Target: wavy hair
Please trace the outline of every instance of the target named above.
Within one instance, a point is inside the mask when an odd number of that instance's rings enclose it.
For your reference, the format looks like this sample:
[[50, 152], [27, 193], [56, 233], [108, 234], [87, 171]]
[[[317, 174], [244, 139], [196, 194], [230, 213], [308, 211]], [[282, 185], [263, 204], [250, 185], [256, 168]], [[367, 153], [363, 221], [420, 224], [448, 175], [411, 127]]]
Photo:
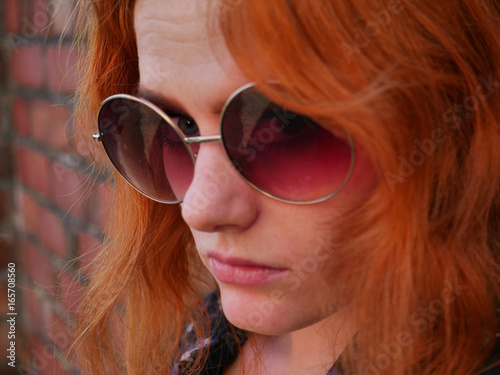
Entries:
[[[345, 129], [366, 150], [377, 169], [381, 183], [366, 201], [351, 210], [336, 230], [336, 254], [350, 266], [335, 271], [335, 304], [356, 303], [352, 316], [359, 330], [340, 359], [348, 374], [446, 374], [467, 375], [478, 373], [495, 347], [499, 298], [500, 204], [500, 7], [495, 0], [459, 0], [440, 2], [433, 0], [358, 0], [344, 1], [322, 0], [228, 0], [215, 2], [210, 19], [220, 28], [232, 56], [249, 80], [257, 82], [269, 98], [291, 109]], [[204, 291], [210, 286], [195, 251], [193, 240], [178, 207], [147, 200], [116, 176], [114, 200], [105, 242], [98, 257], [80, 312], [79, 342], [83, 349], [81, 365], [85, 374], [132, 374], [167, 373], [180, 354], [178, 344], [184, 324], [193, 323], [198, 336], [206, 334], [208, 322], [201, 306]], [[88, 38], [82, 81], [77, 94], [81, 134], [90, 140], [93, 123], [85, 120], [89, 113], [95, 114], [102, 99], [117, 93], [133, 93], [139, 81], [138, 60], [133, 22], [133, 0], [79, 0], [81, 34]], [[268, 84], [269, 79], [280, 81], [280, 87]]]

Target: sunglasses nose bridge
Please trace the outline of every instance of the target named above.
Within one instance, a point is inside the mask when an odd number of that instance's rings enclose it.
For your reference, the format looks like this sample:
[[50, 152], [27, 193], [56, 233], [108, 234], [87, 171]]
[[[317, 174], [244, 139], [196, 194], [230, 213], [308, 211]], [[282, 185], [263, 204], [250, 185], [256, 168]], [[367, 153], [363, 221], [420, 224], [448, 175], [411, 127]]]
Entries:
[[[198, 145], [202, 143], [216, 142], [220, 141], [221, 143], [222, 139], [221, 135], [214, 135], [210, 136], [204, 136], [188, 137], [184, 139], [184, 141], [187, 145], [191, 146]], [[193, 152], [193, 154], [195, 158], [198, 156], [198, 152]]]

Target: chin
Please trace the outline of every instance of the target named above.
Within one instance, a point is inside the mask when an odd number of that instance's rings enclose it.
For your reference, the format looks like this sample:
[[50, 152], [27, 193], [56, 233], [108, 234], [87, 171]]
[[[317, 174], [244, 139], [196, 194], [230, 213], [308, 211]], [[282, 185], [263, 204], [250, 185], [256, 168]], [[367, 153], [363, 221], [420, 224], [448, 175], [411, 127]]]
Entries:
[[297, 306], [294, 307], [290, 306], [283, 301], [272, 299], [268, 293], [260, 293], [254, 289], [250, 288], [238, 288], [230, 286], [219, 285], [221, 293], [221, 302], [224, 314], [230, 323], [241, 329], [263, 335], [277, 335], [289, 333], [315, 323], [315, 321], [310, 322], [302, 314], [304, 311]]

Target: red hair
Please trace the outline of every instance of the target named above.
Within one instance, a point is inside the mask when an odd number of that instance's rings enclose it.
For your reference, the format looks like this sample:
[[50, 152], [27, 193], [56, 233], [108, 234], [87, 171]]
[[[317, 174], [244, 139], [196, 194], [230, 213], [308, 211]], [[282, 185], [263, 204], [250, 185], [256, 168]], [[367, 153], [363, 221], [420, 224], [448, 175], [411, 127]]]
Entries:
[[[228, 49], [243, 72], [273, 100], [293, 110], [321, 120], [328, 127], [346, 129], [369, 154], [378, 171], [381, 183], [372, 195], [331, 230], [336, 243], [335, 256], [352, 266], [335, 269], [336, 298], [330, 303], [341, 306], [354, 305], [352, 318], [360, 328], [341, 359], [348, 374], [447, 374], [468, 375], [479, 370], [495, 346], [499, 297], [500, 211], [500, 49], [500, 6], [494, 1], [459, 0], [441, 3], [432, 0], [352, 1], [251, 0], [220, 3], [210, 17], [221, 27]], [[166, 373], [179, 355], [177, 347], [183, 325], [193, 321], [200, 337], [208, 327], [202, 312], [196, 316], [203, 293], [210, 284], [196, 254], [192, 238], [180, 215], [180, 208], [147, 200], [116, 176], [114, 205], [106, 240], [81, 309], [80, 342], [85, 350], [84, 373], [101, 374], [118, 373], [122, 359], [128, 373]], [[133, 22], [133, 0], [81, 2], [80, 7], [88, 33], [87, 59], [84, 63], [84, 77], [78, 93], [81, 114], [95, 113], [101, 101], [114, 93], [133, 93], [139, 81], [138, 60]], [[93, 129], [84, 128], [88, 121], [81, 121], [82, 134], [90, 140]], [[280, 89], [268, 84], [270, 78], [280, 81]]]

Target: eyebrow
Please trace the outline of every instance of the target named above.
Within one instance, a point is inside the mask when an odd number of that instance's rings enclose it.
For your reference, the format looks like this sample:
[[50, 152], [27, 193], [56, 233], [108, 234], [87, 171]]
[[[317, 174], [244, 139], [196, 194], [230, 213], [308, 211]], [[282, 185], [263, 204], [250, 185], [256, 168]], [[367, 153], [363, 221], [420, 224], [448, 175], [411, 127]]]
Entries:
[[[185, 108], [179, 101], [172, 97], [164, 96], [155, 92], [149, 90], [143, 87], [139, 86], [136, 96], [147, 100], [161, 108], [164, 112], [169, 113], [167, 112], [185, 115], [191, 117], [188, 112]], [[214, 102], [211, 106], [211, 113], [219, 115], [221, 113], [224, 106], [226, 102], [226, 99]]]
[[169, 98], [164, 96], [148, 90], [143, 87], [139, 87], [136, 95], [141, 98], [145, 99], [160, 107], [163, 111], [168, 112], [173, 112], [187, 115], [187, 112], [183, 106], [174, 98]]

